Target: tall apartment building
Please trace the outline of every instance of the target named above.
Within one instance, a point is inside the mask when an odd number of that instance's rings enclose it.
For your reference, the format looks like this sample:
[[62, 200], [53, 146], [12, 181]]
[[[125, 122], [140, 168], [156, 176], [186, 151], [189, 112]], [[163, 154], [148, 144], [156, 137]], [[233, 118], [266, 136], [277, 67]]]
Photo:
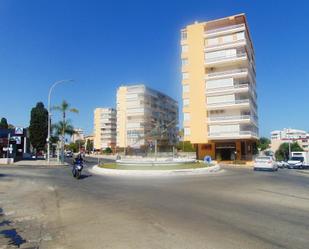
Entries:
[[94, 147], [96, 150], [101, 149], [106, 149], [107, 147], [114, 148], [116, 144], [116, 110], [112, 108], [96, 108], [94, 111]]
[[177, 133], [178, 117], [178, 103], [170, 97], [158, 91], [149, 88], [144, 85], [134, 85], [130, 86], [122, 86], [118, 88], [117, 93], [117, 146], [121, 148], [129, 147], [136, 148], [140, 148], [144, 146], [147, 146], [154, 142], [153, 136], [159, 126], [161, 127], [166, 126], [166, 131], [158, 141], [159, 146], [167, 145], [173, 142]]
[[277, 152], [276, 151], [282, 143], [291, 142], [297, 142], [304, 151], [309, 151], [309, 133], [305, 131], [301, 130], [287, 128], [283, 128], [285, 129], [281, 130], [272, 131], [271, 134], [271, 149], [273, 152]]
[[183, 99], [184, 129], [184, 139], [196, 145], [199, 159], [209, 155], [220, 160], [226, 160], [237, 159], [250, 160], [258, 134], [258, 124], [255, 63], [255, 56], [245, 14], [240, 14], [220, 19], [189, 25], [181, 31], [181, 46]]

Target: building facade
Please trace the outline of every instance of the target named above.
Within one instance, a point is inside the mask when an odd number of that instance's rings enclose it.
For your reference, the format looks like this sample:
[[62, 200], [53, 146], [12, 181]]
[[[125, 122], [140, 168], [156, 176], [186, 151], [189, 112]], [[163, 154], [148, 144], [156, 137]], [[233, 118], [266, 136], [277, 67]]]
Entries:
[[271, 134], [271, 151], [276, 152], [281, 144], [291, 142], [291, 143], [296, 142], [300, 145], [304, 151], [309, 151], [309, 133], [305, 131], [301, 130], [294, 129], [288, 128], [289, 129], [285, 128], [284, 129], [280, 131], [281, 130], [272, 131]]
[[84, 133], [83, 129], [79, 128], [75, 128], [74, 131], [74, 133], [71, 137], [71, 142], [74, 143], [79, 140], [84, 140]]
[[97, 150], [103, 150], [109, 147], [110, 148], [114, 149], [114, 148], [116, 144], [116, 110], [112, 108], [96, 108], [94, 111], [94, 148]]
[[258, 124], [255, 63], [255, 56], [245, 15], [242, 14], [201, 23], [196, 22], [181, 30], [182, 90], [184, 124], [184, 139], [194, 144], [197, 149], [198, 158], [203, 158], [206, 154], [218, 160], [251, 160], [258, 135]]
[[[141, 84], [142, 85], [122, 86], [117, 89], [117, 147], [124, 148], [130, 147], [133, 148], [141, 148], [149, 146], [156, 140], [159, 146], [172, 144], [176, 138], [178, 121], [178, 103], [170, 97], [158, 91], [149, 88]], [[160, 133], [160, 138], [158, 139], [158, 133]]]

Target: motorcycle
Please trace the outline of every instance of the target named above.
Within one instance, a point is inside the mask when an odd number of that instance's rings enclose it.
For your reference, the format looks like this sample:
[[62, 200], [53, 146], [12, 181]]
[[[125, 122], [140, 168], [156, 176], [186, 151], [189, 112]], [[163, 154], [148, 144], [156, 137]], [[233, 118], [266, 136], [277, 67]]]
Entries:
[[73, 168], [72, 170], [73, 178], [74, 176], [77, 180], [78, 179], [81, 177], [81, 173], [83, 168], [83, 163], [80, 161], [76, 161], [78, 162], [74, 162]]

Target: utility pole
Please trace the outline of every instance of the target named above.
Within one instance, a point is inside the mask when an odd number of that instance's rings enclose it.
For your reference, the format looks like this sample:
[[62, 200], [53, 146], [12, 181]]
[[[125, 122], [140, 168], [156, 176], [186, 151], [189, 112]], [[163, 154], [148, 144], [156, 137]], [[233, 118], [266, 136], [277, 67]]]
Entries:
[[289, 138], [289, 144], [288, 142], [289, 146], [289, 160], [291, 157], [291, 140]]
[[9, 158], [10, 149], [9, 151], [10, 148], [10, 135], [11, 135], [9, 131], [8, 135], [8, 139], [7, 148], [7, 161]]

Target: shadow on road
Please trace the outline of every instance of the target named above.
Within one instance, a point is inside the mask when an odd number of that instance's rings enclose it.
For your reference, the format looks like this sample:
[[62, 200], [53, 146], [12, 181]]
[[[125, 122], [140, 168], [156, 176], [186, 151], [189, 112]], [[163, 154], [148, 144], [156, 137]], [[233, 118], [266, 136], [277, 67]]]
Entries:
[[82, 174], [79, 179], [81, 180], [85, 179], [89, 177], [92, 177], [92, 174]]
[[[8, 244], [9, 245], [19, 246], [17, 247], [19, 248], [22, 244], [26, 243], [26, 240], [20, 236], [16, 230], [16, 229], [11, 227], [12, 222], [8, 220], [3, 220], [1, 219], [0, 226], [0, 227], [4, 227], [6, 228], [2, 230], [1, 228], [0, 233], [1, 236], [2, 234], [5, 238], [9, 239]], [[4, 217], [3, 209], [1, 207], [0, 210], [0, 218]]]

